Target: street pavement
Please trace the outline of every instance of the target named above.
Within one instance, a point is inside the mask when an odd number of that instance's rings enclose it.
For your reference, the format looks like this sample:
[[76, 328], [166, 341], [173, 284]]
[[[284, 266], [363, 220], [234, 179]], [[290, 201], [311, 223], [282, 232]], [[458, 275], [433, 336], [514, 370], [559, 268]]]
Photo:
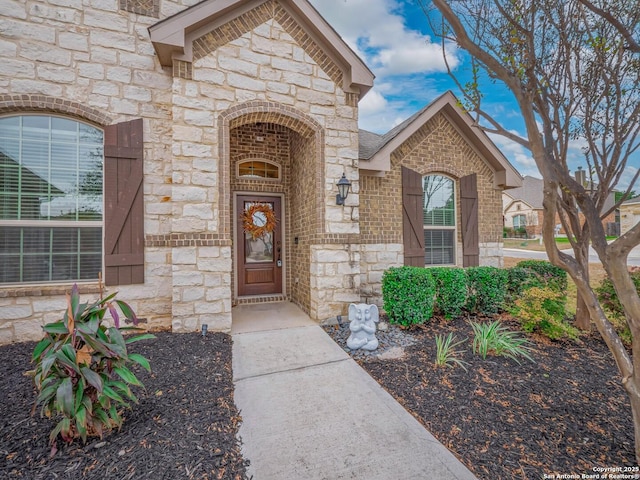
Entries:
[[[504, 248], [503, 253], [505, 257], [515, 258], [549, 260], [546, 252], [527, 250], [522, 249]], [[640, 248], [636, 247], [629, 255], [627, 261], [627, 266], [640, 266]], [[595, 251], [590, 247], [589, 263], [601, 263]], [[563, 252], [573, 255], [573, 251], [569, 249], [570, 250], [563, 250]]]

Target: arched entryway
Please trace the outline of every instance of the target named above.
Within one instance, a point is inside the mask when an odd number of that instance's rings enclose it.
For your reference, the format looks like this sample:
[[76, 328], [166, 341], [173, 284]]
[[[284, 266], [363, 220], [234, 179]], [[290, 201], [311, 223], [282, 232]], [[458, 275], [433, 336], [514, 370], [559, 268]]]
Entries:
[[[322, 207], [324, 176], [323, 159], [323, 130], [315, 120], [290, 107], [269, 102], [250, 102], [232, 108], [221, 116], [221, 162], [224, 168], [220, 204], [228, 208], [229, 215], [225, 216], [225, 228], [233, 240], [233, 300], [235, 304], [289, 299], [308, 312], [310, 308], [310, 246], [314, 238], [322, 231], [324, 212]], [[277, 223], [274, 233], [255, 239], [247, 234], [242, 215], [255, 204], [273, 210]]]

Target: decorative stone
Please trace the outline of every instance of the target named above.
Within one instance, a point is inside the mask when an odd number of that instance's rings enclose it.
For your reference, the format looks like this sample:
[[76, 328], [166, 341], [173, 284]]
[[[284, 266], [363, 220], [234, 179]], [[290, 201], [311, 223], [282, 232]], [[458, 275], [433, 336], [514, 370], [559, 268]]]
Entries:
[[349, 309], [349, 316], [350, 324], [349, 328], [351, 333], [347, 341], [347, 345], [349, 349], [354, 350], [361, 349], [371, 351], [375, 350], [378, 346], [378, 341], [375, 336], [376, 328], [376, 324], [379, 320], [379, 312], [377, 306], [362, 303], [358, 304], [350, 304]]

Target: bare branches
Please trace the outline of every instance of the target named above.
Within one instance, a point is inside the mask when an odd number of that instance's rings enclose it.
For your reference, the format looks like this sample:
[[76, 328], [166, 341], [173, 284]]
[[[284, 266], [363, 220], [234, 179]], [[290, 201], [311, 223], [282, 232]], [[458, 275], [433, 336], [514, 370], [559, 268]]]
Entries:
[[618, 31], [626, 41], [626, 48], [636, 53], [640, 53], [640, 43], [633, 38], [632, 30], [622, 23], [617, 16], [612, 13], [611, 10], [606, 10], [597, 6], [589, 0], [577, 0], [584, 6], [604, 19], [618, 30]]
[[[530, 149], [544, 181], [544, 204], [543, 236], [550, 261], [568, 271], [576, 284], [579, 294], [579, 311], [588, 313], [576, 319], [579, 325], [589, 326], [591, 317], [615, 358], [636, 411], [636, 456], [640, 461], [640, 397], [640, 362], [640, 340], [634, 343], [634, 363], [604, 314], [588, 278], [588, 250], [590, 241], [613, 282], [628, 319], [630, 328], [640, 336], [640, 299], [626, 269], [626, 260], [629, 250], [640, 243], [640, 224], [608, 246], [601, 218], [608, 198], [624, 173], [629, 156], [640, 149], [640, 60], [630, 49], [640, 53], [640, 47], [634, 38], [640, 14], [633, 1], [609, 0], [615, 14], [600, 9], [595, 0], [539, 0], [532, 2], [515, 0], [471, 0], [461, 1], [431, 0], [444, 19], [441, 37], [454, 42], [471, 54], [490, 79], [502, 82], [513, 94], [519, 106], [526, 130], [526, 141], [517, 142]], [[477, 121], [483, 129], [519, 141], [482, 107], [483, 96], [475, 70], [473, 81], [461, 87]], [[568, 164], [569, 151], [577, 141], [583, 142], [591, 182], [585, 186], [572, 176]], [[574, 252], [572, 256], [558, 250], [553, 239], [557, 220], [566, 228]]]

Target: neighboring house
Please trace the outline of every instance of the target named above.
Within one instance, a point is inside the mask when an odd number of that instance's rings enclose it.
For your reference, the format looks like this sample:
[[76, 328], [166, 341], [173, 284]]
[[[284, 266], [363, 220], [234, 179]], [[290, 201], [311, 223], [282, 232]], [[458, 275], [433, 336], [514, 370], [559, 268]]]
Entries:
[[502, 193], [503, 203], [504, 227], [515, 234], [525, 228], [528, 237], [532, 238], [540, 235], [542, 231], [543, 209], [543, 180], [530, 176], [524, 176], [522, 182], [522, 186], [513, 189], [507, 190]]
[[[543, 209], [543, 180], [530, 176], [524, 176], [522, 186], [508, 190], [503, 191], [502, 195], [503, 205], [504, 225], [508, 233], [515, 233], [524, 228], [529, 239], [542, 235]], [[603, 226], [607, 235], [616, 235], [619, 230], [615, 211], [603, 218]], [[575, 173], [575, 178], [588, 188], [589, 183], [586, 179], [585, 171], [580, 168]], [[608, 211], [615, 203], [615, 195], [612, 191], [605, 203], [603, 211]], [[556, 225], [560, 225], [560, 217], [556, 215]], [[566, 233], [563, 228], [559, 228], [558, 233], [562, 234]]]
[[640, 195], [623, 202], [620, 206], [620, 233], [624, 234], [636, 225], [640, 220]]
[[[52, 186], [40, 200], [49, 207], [36, 213], [19, 200], [28, 190], [28, 174], [19, 183], [4, 181], [0, 187], [0, 268], [17, 261], [19, 276], [0, 283], [0, 342], [39, 338], [41, 324], [60, 317], [65, 305], [64, 294], [76, 281], [85, 295], [96, 296], [100, 273], [110, 292], [118, 290], [150, 327], [171, 327], [175, 332], [192, 331], [207, 323], [211, 330], [230, 330], [233, 304], [290, 300], [318, 321], [344, 314], [350, 302], [371, 301], [381, 305], [380, 283], [383, 270], [396, 265], [502, 265], [501, 191], [521, 184], [520, 176], [448, 92], [384, 136], [358, 130], [358, 102], [373, 85], [373, 74], [306, 0], [206, 0], [200, 3], [162, 0], [124, 0], [62, 6], [42, 2], [16, 3], [4, 11], [0, 72], [0, 145], [20, 154], [14, 160]], [[352, 191], [343, 202], [336, 201], [337, 185], [343, 174]], [[50, 267], [23, 275], [34, 259]], [[47, 239], [46, 245], [32, 243], [35, 237]], [[5, 161], [0, 178], [7, 178]]]

